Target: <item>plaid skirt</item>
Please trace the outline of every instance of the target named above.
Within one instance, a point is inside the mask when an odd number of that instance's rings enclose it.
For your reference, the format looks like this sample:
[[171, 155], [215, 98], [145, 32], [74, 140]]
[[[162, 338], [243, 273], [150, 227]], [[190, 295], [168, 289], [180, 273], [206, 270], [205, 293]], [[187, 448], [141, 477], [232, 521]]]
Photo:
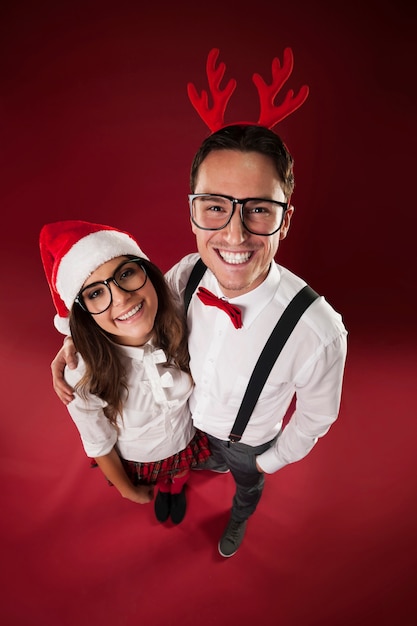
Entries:
[[[179, 452], [165, 459], [153, 462], [139, 462], [129, 461], [121, 458], [122, 463], [127, 474], [130, 479], [135, 486], [139, 484], [155, 484], [168, 478], [172, 478], [176, 475], [201, 463], [211, 455], [208, 438], [205, 434], [197, 429], [195, 435], [186, 447]], [[91, 467], [98, 465], [91, 459]]]
[[197, 430], [194, 436], [185, 449], [165, 459], [153, 462], [135, 462], [122, 459], [123, 465], [127, 474], [134, 485], [143, 484], [155, 484], [168, 478], [172, 478], [177, 474], [182, 472], [201, 463], [211, 455], [207, 436], [202, 432]]

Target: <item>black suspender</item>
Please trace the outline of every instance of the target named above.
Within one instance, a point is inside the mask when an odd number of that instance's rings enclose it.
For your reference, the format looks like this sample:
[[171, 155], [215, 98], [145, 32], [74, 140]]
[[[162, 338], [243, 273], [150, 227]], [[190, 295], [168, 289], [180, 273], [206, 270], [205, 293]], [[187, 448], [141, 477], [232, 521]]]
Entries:
[[[229, 437], [230, 441], [234, 443], [240, 440], [266, 381], [274, 364], [295, 326], [305, 311], [320, 295], [307, 285], [296, 294], [283, 313], [278, 321], [264, 347], [259, 357], [251, 376]], [[194, 266], [185, 289], [184, 298], [185, 311], [187, 311], [193, 293], [207, 268], [200, 258]]]
[[207, 268], [200, 257], [195, 264], [190, 275], [185, 289], [184, 296], [184, 300], [185, 312], [187, 313], [189, 305], [192, 295], [197, 287], [203, 276]]
[[259, 396], [273, 366], [281, 351], [301, 316], [308, 307], [319, 295], [306, 284], [295, 296], [284, 311], [273, 330], [260, 355], [251, 376], [229, 438], [231, 442], [235, 442], [239, 441], [248, 422]]

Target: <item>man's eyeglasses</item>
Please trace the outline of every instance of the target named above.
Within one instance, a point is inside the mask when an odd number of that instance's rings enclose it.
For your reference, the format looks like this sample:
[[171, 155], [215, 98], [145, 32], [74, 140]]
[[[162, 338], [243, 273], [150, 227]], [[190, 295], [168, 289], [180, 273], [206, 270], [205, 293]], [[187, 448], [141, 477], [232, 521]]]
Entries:
[[96, 315], [102, 313], [108, 309], [113, 302], [110, 284], [112, 282], [121, 290], [127, 292], [133, 292], [142, 288], [147, 283], [147, 274], [145, 268], [142, 264], [142, 259], [135, 258], [128, 261], [123, 261], [116, 269], [113, 275], [105, 280], [92, 283], [83, 288], [78, 294], [75, 301], [81, 308], [92, 315]]
[[188, 194], [192, 222], [199, 228], [205, 230], [221, 230], [228, 225], [234, 213], [236, 205], [240, 205], [240, 217], [243, 225], [250, 233], [263, 236], [273, 235], [281, 228], [285, 213], [288, 208], [288, 203], [265, 199], [253, 198], [238, 199], [228, 196], [208, 194]]

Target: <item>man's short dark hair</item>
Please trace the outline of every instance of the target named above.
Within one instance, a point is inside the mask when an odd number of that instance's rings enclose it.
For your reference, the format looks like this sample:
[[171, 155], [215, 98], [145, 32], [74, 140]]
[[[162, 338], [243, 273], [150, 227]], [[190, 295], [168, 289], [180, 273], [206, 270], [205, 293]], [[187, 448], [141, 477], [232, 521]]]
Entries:
[[244, 152], [257, 152], [271, 158], [276, 168], [287, 201], [292, 194], [294, 188], [293, 159], [280, 137], [271, 130], [265, 127], [254, 125], [230, 125], [211, 134], [204, 140], [194, 157], [191, 168], [190, 177], [190, 190], [194, 193], [199, 169], [208, 154], [216, 150], [236, 150]]

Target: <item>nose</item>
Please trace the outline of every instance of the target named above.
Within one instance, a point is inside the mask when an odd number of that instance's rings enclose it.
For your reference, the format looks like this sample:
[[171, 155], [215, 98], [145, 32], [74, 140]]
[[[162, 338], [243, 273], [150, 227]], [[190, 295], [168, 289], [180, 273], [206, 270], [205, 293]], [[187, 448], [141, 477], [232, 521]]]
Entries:
[[226, 240], [231, 244], [237, 245], [243, 242], [248, 236], [248, 232], [245, 228], [241, 220], [240, 205], [235, 203], [233, 214], [227, 226], [223, 229], [223, 233]]
[[111, 292], [113, 305], [119, 305], [117, 304], [123, 303], [130, 297], [130, 293], [123, 290], [112, 280], [113, 281], [110, 281], [108, 285]]

